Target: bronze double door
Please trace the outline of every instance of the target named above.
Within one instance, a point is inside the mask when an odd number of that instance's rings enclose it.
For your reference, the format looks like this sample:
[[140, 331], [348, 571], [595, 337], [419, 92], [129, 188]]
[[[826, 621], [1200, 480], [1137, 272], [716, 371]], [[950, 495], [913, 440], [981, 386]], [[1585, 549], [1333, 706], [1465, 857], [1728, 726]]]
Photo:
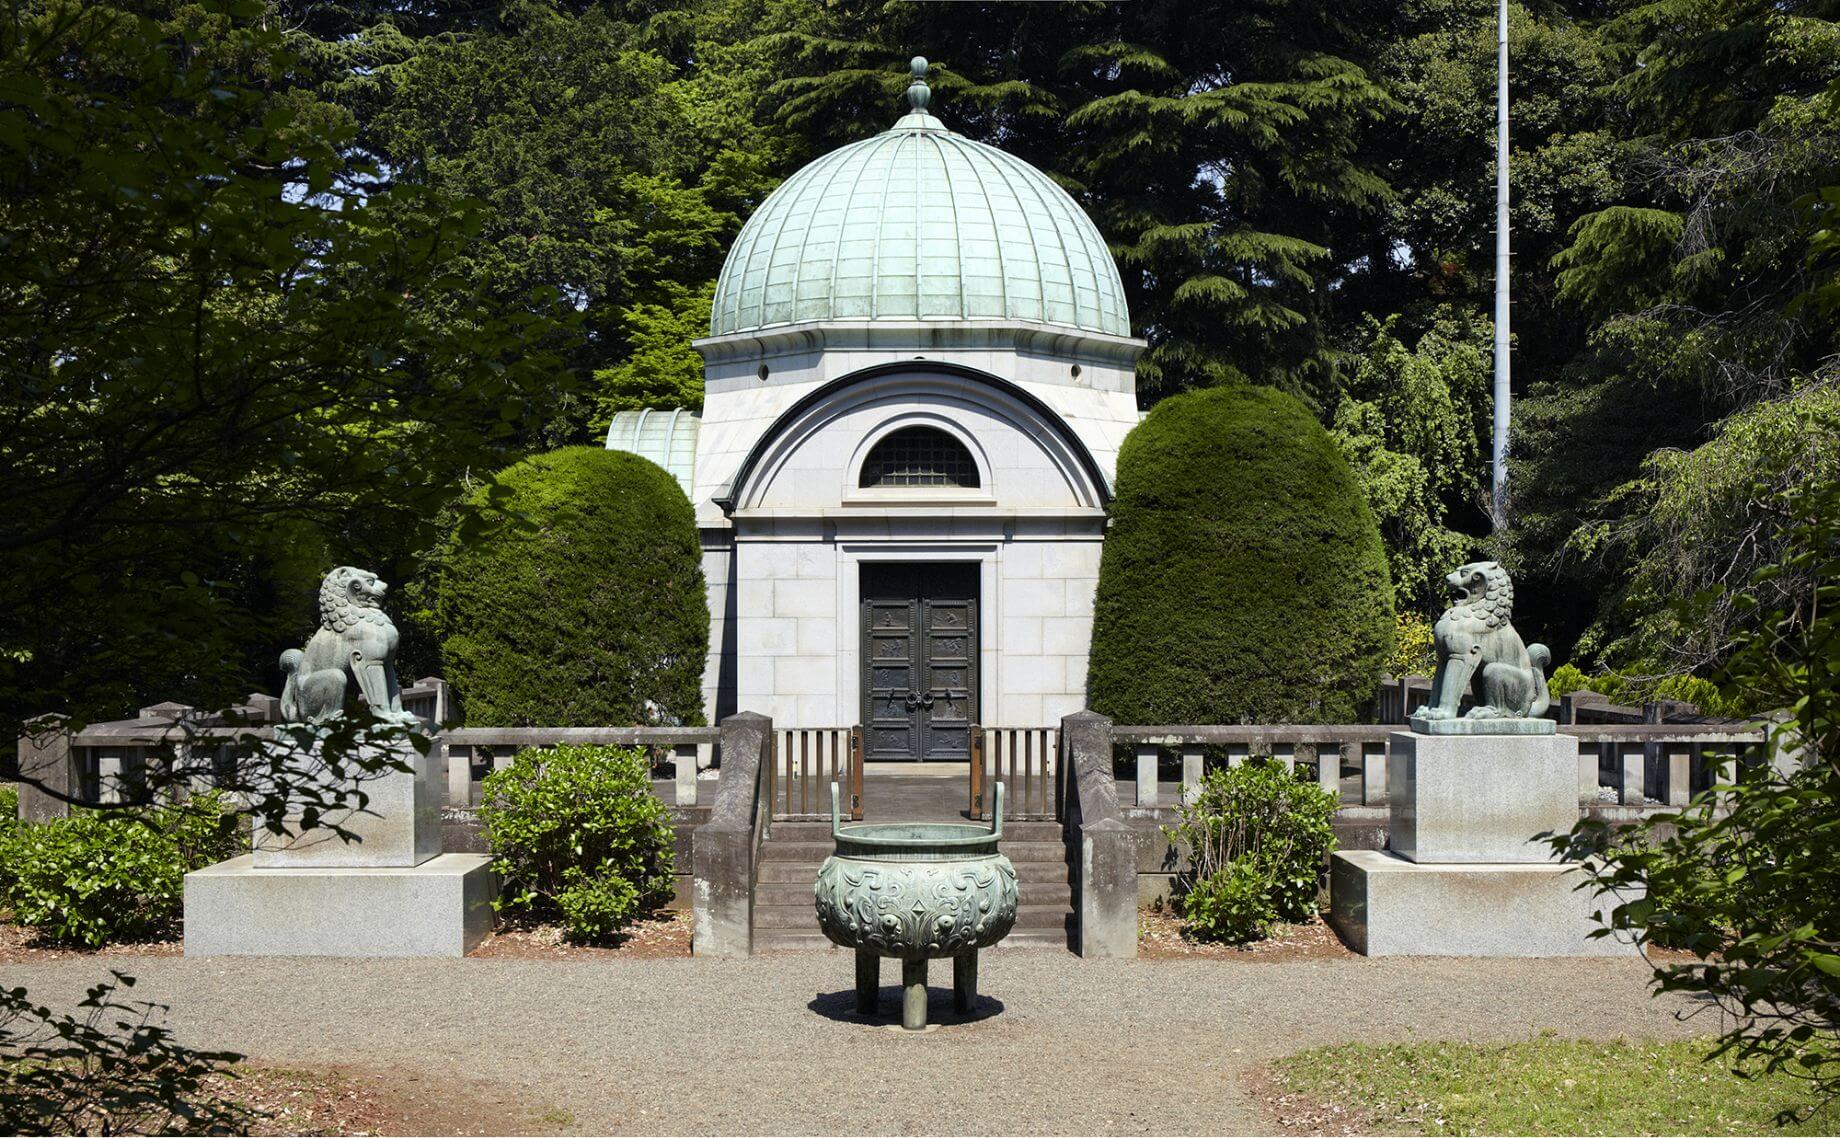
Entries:
[[864, 754], [866, 760], [969, 761], [970, 729], [978, 710], [978, 566], [974, 563], [866, 563], [861, 566]]

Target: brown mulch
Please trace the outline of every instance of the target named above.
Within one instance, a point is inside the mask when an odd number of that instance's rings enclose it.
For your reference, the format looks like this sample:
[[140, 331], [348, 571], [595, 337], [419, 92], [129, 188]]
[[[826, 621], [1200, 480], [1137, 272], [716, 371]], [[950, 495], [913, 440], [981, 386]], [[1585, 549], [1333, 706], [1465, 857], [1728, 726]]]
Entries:
[[687, 958], [691, 955], [692, 916], [688, 910], [669, 910], [654, 918], [637, 922], [616, 942], [609, 944], [583, 944], [570, 941], [562, 927], [554, 925], [501, 924], [487, 940], [468, 955], [476, 957], [561, 960]]
[[0, 919], [0, 964], [19, 964], [85, 957], [104, 959], [183, 955], [183, 941], [177, 936], [146, 941], [110, 944], [97, 948], [62, 944], [44, 937], [35, 930], [19, 926], [8, 920]]
[[251, 1108], [256, 1116], [250, 1135], [283, 1135], [552, 1134], [574, 1126], [574, 1118], [565, 1111], [540, 1112], [486, 1083], [446, 1077], [433, 1078], [408, 1069], [378, 1071], [349, 1066], [314, 1068], [246, 1064], [235, 1067], [236, 1077], [220, 1075], [206, 1079], [206, 1090]]
[[1190, 938], [1180, 919], [1167, 911], [1144, 909], [1139, 912], [1139, 957], [1147, 959], [1228, 959], [1238, 961], [1294, 962], [1302, 960], [1359, 959], [1324, 922], [1276, 925], [1268, 937], [1243, 946]]
[[1263, 1113], [1271, 1134], [1290, 1136], [1337, 1136], [1400, 1133], [1397, 1125], [1389, 1126], [1385, 1121], [1365, 1111], [1320, 1101], [1291, 1091], [1280, 1076], [1268, 1067], [1258, 1066], [1242, 1074], [1242, 1085]]

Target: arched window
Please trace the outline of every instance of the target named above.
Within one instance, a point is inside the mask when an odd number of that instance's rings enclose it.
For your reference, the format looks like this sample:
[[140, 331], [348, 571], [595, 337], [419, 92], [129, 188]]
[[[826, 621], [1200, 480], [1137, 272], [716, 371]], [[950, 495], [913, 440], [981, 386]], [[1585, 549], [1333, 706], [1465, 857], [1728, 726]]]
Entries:
[[860, 487], [953, 487], [976, 488], [981, 485], [976, 463], [964, 445], [947, 433], [931, 427], [917, 426], [898, 429], [878, 441], [864, 462], [859, 483]]

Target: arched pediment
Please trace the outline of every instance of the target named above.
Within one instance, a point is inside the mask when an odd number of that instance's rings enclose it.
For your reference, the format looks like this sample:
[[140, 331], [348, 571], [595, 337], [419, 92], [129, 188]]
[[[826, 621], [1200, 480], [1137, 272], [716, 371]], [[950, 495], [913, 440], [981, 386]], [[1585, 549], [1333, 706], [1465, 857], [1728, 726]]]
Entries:
[[[781, 414], [755, 442], [717, 503], [726, 513], [757, 509], [781, 511], [924, 501], [1032, 509], [1100, 509], [1109, 502], [1109, 489], [1100, 466], [1066, 421], [1021, 387], [974, 368], [936, 361], [913, 360], [868, 367], [817, 388]], [[900, 431], [936, 430], [964, 449], [976, 467], [975, 485], [862, 486], [863, 466], [877, 444]]]

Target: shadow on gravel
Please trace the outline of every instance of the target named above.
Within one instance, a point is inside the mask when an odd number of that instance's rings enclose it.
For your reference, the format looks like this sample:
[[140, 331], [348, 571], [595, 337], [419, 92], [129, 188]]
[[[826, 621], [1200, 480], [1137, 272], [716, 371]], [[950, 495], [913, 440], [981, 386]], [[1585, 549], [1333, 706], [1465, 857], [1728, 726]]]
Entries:
[[[808, 1003], [808, 1008], [819, 1015], [840, 1023], [874, 1026], [900, 1023], [901, 988], [897, 985], [881, 987], [879, 999], [879, 1015], [866, 1016], [856, 1012], [855, 988], [827, 993], [821, 993]], [[1002, 1001], [990, 996], [980, 994], [972, 1010], [966, 1014], [953, 1011], [953, 993], [951, 987], [928, 987], [928, 1023], [934, 1025], [947, 1026], [977, 1022], [999, 1015], [1006, 1009]]]

